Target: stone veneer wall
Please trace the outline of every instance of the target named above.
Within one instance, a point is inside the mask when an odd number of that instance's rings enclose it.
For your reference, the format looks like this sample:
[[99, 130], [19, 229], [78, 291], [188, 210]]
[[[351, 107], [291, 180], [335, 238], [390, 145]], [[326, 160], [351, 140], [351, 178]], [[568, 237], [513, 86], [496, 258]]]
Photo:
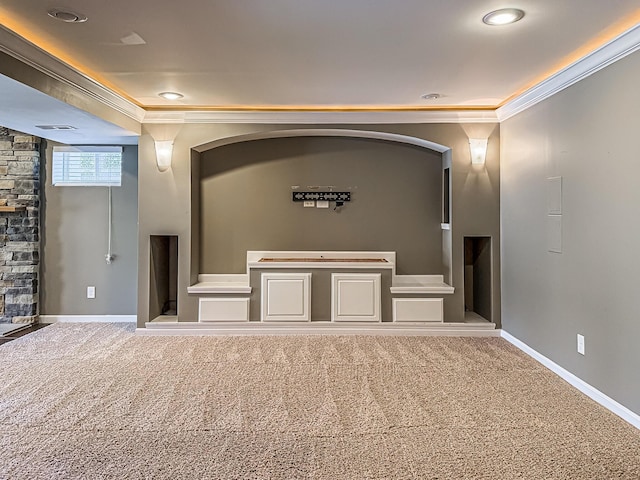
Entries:
[[13, 206], [25, 207], [22, 211], [12, 212], [0, 211], [0, 323], [33, 323], [38, 321], [39, 228], [40, 154], [40, 139], [34, 136], [26, 135], [0, 126], [0, 207]]

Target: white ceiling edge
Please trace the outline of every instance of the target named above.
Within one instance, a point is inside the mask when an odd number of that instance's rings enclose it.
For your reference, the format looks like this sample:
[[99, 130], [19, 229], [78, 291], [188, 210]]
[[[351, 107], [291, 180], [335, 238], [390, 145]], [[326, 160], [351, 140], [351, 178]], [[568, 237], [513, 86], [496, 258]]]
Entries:
[[142, 123], [149, 124], [186, 124], [231, 123], [282, 124], [389, 124], [412, 123], [497, 123], [498, 119], [494, 110], [467, 110], [462, 109], [451, 111], [430, 110], [420, 111], [270, 111], [157, 111], [147, 112]]
[[0, 51], [12, 56], [23, 63], [64, 84], [78, 90], [84, 95], [97, 101], [136, 121], [141, 122], [145, 114], [145, 110], [91, 78], [85, 75], [11, 31], [0, 25]]
[[502, 122], [520, 113], [591, 75], [640, 49], [640, 23], [606, 44], [531, 88], [496, 110], [498, 120]]
[[154, 124], [241, 123], [284, 124], [380, 124], [419, 123], [496, 123], [504, 121], [516, 115], [613, 63], [640, 49], [640, 23], [564, 69], [541, 82], [496, 110], [465, 110], [463, 106], [455, 110], [388, 111], [275, 111], [158, 110], [147, 111], [61, 61], [0, 25], [0, 51], [5, 53], [49, 76], [79, 90], [83, 94], [140, 123]]
[[213, 111], [160, 111], [146, 112], [142, 123], [159, 124], [168, 123], [249, 123], [290, 124], [388, 124], [401, 123], [499, 123], [516, 115], [640, 49], [640, 23], [589, 54], [531, 88], [496, 110], [466, 110], [462, 107], [458, 110], [395, 111], [331, 112], [297, 112], [291, 111], [279, 112]]

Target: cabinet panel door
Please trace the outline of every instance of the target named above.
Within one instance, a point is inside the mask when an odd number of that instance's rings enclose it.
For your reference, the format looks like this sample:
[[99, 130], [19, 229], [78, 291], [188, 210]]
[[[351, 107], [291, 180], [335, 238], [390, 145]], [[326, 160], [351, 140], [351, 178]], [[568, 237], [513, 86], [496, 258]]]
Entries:
[[249, 298], [200, 298], [199, 303], [199, 321], [202, 322], [249, 321]]
[[443, 322], [443, 298], [393, 298], [393, 320], [396, 322]]
[[332, 321], [337, 322], [343, 321], [356, 322], [381, 322], [381, 274], [362, 274], [358, 273], [346, 274], [332, 274]]
[[311, 273], [263, 273], [261, 279], [261, 321], [311, 321]]

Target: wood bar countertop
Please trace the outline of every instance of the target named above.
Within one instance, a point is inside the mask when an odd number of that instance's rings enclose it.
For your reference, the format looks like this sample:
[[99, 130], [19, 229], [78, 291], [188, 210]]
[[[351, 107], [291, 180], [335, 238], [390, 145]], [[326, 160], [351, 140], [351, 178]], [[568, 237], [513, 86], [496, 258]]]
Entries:
[[310, 258], [273, 258], [270, 257], [266, 258], [262, 258], [258, 261], [264, 263], [272, 262], [295, 263], [316, 263], [314, 262], [323, 263], [388, 263], [387, 259], [381, 258], [326, 258], [322, 257]]

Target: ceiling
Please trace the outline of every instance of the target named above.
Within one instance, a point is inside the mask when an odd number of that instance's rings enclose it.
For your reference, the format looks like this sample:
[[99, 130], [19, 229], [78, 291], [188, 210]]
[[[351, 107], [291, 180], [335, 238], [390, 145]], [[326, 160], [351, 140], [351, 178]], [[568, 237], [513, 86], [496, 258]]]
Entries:
[[[171, 3], [165, 0], [67, 0], [63, 2], [36, 0], [0, 0], [0, 23], [5, 27], [145, 111], [174, 110], [256, 110], [287, 111], [459, 109], [494, 110], [534, 85], [639, 23], [640, 7], [637, 0], [517, 0], [512, 3], [493, 0], [183, 0]], [[483, 15], [503, 6], [524, 9], [525, 17], [518, 23], [499, 27], [482, 24]], [[47, 10], [58, 7], [88, 16], [85, 23], [65, 23], [47, 16]], [[157, 96], [165, 90], [183, 93], [183, 99], [169, 101]], [[424, 101], [420, 95], [439, 92], [441, 98]]]

